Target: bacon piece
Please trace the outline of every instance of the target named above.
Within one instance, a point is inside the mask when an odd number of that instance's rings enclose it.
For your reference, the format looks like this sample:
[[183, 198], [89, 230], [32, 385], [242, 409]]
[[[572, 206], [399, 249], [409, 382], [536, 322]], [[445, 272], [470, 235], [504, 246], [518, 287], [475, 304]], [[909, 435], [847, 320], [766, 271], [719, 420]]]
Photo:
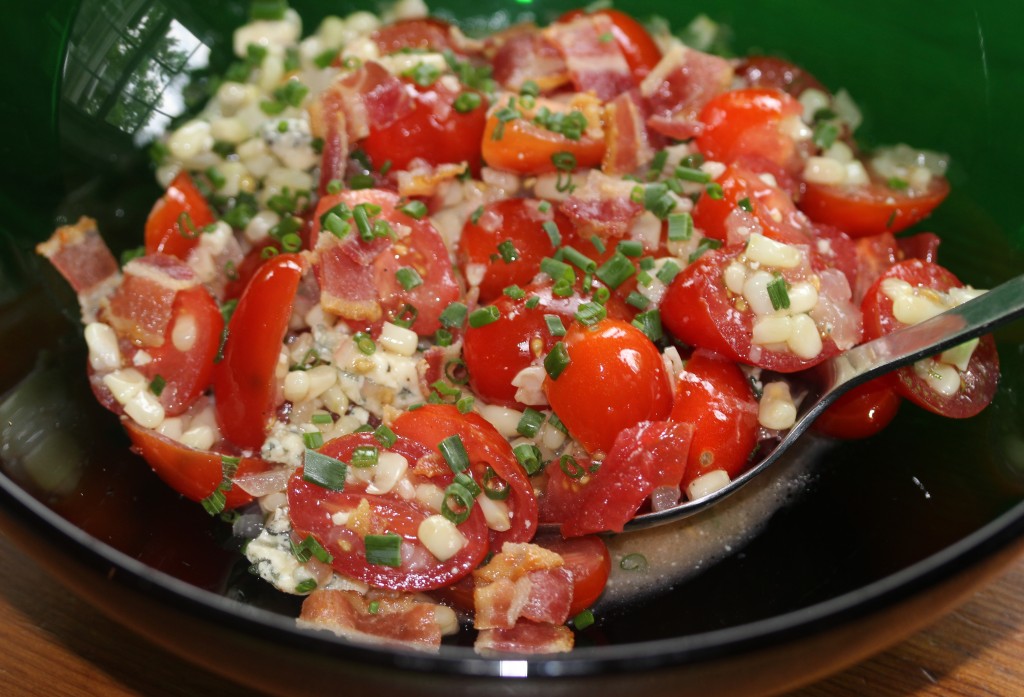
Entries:
[[621, 93], [633, 88], [635, 84], [629, 66], [616, 41], [604, 39], [613, 35], [614, 25], [607, 16], [600, 14], [583, 15], [571, 22], [554, 24], [543, 30], [543, 36], [559, 49], [564, 59], [577, 91], [592, 91], [601, 101], [609, 101]]
[[78, 294], [86, 294], [118, 273], [118, 263], [99, 233], [96, 221], [91, 218], [82, 216], [75, 224], [57, 228], [48, 240], [37, 245], [36, 250], [39, 254], [47, 258]]
[[489, 656], [512, 653], [517, 654], [540, 654], [570, 652], [574, 646], [574, 636], [571, 630], [564, 625], [542, 624], [526, 621], [521, 621], [511, 628], [494, 628], [480, 631], [474, 645], [474, 649], [478, 654]]
[[446, 367], [453, 361], [460, 361], [463, 343], [461, 339], [445, 347], [433, 345], [425, 351], [422, 358], [417, 365], [417, 372], [422, 393], [428, 396], [432, 391], [432, 385], [439, 381], [451, 384], [446, 373]]
[[490, 563], [474, 572], [474, 626], [478, 629], [513, 628], [520, 619], [557, 625], [566, 622], [572, 600], [572, 577], [560, 555], [537, 545], [526, 543], [505, 543], [500, 554], [496, 555]]
[[702, 124], [696, 119], [702, 107], [715, 95], [729, 88], [734, 74], [732, 65], [725, 59], [677, 45], [666, 53], [656, 67], [642, 81], [640, 89], [651, 113], [647, 125], [657, 132], [674, 139], [684, 140], [700, 135]]
[[317, 99], [311, 102], [307, 109], [309, 115], [311, 132], [315, 136], [321, 138], [323, 142], [319, 188], [319, 195], [324, 196], [331, 180], [340, 180], [344, 178], [349, 151], [349, 141], [346, 118], [343, 107], [343, 99], [339, 92], [327, 91]]
[[[385, 596], [373, 600], [355, 591], [326, 589], [314, 591], [304, 600], [297, 623], [300, 627], [329, 630], [344, 638], [367, 643], [397, 646], [425, 651], [439, 651], [443, 628], [438, 620], [438, 612], [445, 612], [446, 608], [431, 603], [414, 601], [410, 596]], [[371, 612], [371, 601], [377, 604]]]
[[104, 320], [113, 327], [118, 335], [129, 340], [136, 346], [151, 347], [161, 346], [172, 316], [173, 302], [177, 293], [199, 285], [199, 279], [188, 265], [175, 257], [162, 254], [154, 254], [134, 259], [124, 266], [124, 278], [101, 311]]
[[520, 25], [509, 30], [501, 39], [501, 44], [493, 58], [493, 78], [506, 89], [516, 92], [520, 91], [524, 84], [529, 81], [535, 82], [542, 93], [550, 92], [569, 83], [571, 79], [566, 63], [557, 47], [532, 25]]
[[643, 206], [632, 200], [631, 195], [635, 183], [617, 178], [609, 177], [596, 170], [591, 170], [583, 185], [579, 186], [572, 195], [560, 204], [560, 209], [574, 224], [581, 237], [588, 238], [595, 234], [606, 241], [627, 236], [635, 219], [643, 212]]
[[605, 112], [605, 125], [607, 136], [607, 147], [602, 164], [602, 171], [610, 175], [630, 174], [652, 159], [654, 154], [647, 135], [642, 107], [637, 92], [634, 90], [618, 96], [606, 105]]

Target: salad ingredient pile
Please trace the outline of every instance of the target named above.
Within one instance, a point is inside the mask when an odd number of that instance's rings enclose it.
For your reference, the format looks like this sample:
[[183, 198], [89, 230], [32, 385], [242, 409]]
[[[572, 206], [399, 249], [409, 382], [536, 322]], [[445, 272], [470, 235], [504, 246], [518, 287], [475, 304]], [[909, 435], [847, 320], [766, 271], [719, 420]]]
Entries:
[[[300, 16], [282, 2], [260, 0], [233, 39], [235, 60], [202, 111], [154, 145], [163, 193], [147, 219], [143, 246], [116, 260], [89, 217], [60, 228], [39, 248], [78, 292], [88, 348], [88, 378], [100, 403], [120, 417], [135, 449], [168, 484], [215, 515], [259, 511], [264, 524], [244, 548], [253, 572], [284, 592], [305, 596], [299, 623], [358, 640], [429, 650], [470, 624], [480, 654], [562, 652], [589, 626], [613, 561], [600, 534], [620, 531], [635, 515], [708, 495], [744, 471], [753, 454], [792, 425], [813, 366], [859, 343], [932, 316], [979, 294], [937, 263], [938, 238], [930, 233], [898, 234], [927, 217], [949, 192], [943, 155], [901, 145], [865, 153], [852, 137], [860, 118], [849, 94], [831, 92], [804, 69], [774, 57], [723, 58], [700, 42], [715, 25], [700, 17], [689, 46], [662, 25], [647, 26], [614, 8], [570, 12], [546, 26], [518, 25], [475, 39], [406, 0], [382, 17], [365, 12], [326, 19], [304, 38]], [[904, 399], [954, 419], [975, 415], [993, 398], [999, 363], [991, 337], [983, 337], [866, 385], [841, 400], [820, 421], [825, 434], [847, 438], [868, 437], [887, 425]]]

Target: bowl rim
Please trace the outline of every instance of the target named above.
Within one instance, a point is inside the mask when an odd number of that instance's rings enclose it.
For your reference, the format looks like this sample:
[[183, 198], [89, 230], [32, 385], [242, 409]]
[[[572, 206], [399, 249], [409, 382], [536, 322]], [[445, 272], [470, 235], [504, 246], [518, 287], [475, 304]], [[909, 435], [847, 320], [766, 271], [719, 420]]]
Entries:
[[[443, 673], [486, 678], [509, 677], [510, 660], [515, 663], [515, 677], [576, 678], [674, 668], [714, 659], [721, 659], [801, 639], [862, 618], [935, 586], [1003, 550], [1024, 535], [1024, 499], [995, 518], [955, 542], [906, 567], [844, 594], [783, 614], [735, 626], [688, 635], [606, 646], [581, 647], [557, 656], [516, 656], [493, 658], [476, 655], [470, 647], [443, 646], [439, 654], [370, 646], [352, 642], [326, 631], [300, 628], [294, 619], [200, 588], [141, 562], [79, 528], [24, 490], [5, 473], [0, 471], [0, 498], [6, 513], [19, 513], [38, 535], [47, 535], [59, 542], [70, 543], [91, 567], [101, 570], [111, 581], [128, 585], [159, 602], [173, 602], [177, 611], [184, 611], [200, 622], [216, 622], [221, 627], [260, 641], [272, 639], [279, 646], [285, 643], [326, 658], [421, 673]], [[14, 542], [32, 557], [34, 550], [15, 537]]]

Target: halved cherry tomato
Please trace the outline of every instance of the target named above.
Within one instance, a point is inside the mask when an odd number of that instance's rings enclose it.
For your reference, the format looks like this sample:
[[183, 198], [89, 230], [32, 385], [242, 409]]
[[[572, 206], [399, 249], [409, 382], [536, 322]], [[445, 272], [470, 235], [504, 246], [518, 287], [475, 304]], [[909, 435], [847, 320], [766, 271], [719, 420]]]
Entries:
[[[444, 309], [459, 296], [459, 286], [454, 276], [448, 251], [439, 233], [427, 219], [415, 219], [400, 210], [400, 198], [392, 192], [375, 189], [345, 191], [321, 199], [314, 214], [312, 243], [318, 250], [319, 261], [316, 268], [325, 308], [358, 326], [379, 327], [382, 321], [411, 320], [410, 328], [421, 335], [431, 334], [440, 327], [439, 318]], [[350, 211], [346, 223], [351, 227], [341, 240], [320, 244], [321, 219], [341, 203]], [[352, 215], [358, 206], [364, 206], [370, 226], [385, 221], [389, 227], [399, 226], [408, 233], [395, 240], [386, 233], [367, 241], [362, 239]], [[411, 283], [403, 282], [399, 275], [401, 269], [415, 273]]]
[[563, 239], [572, 233], [572, 227], [566, 216], [552, 206], [544, 213], [538, 207], [539, 201], [533, 199], [516, 198], [501, 200], [485, 205], [480, 215], [467, 221], [460, 236], [457, 253], [464, 274], [470, 274], [470, 265], [486, 268], [480, 286], [480, 303], [489, 303], [501, 294], [503, 289], [511, 285], [528, 285], [539, 270], [542, 258], [553, 255], [556, 249], [551, 237], [544, 228], [545, 223], [554, 223]]
[[214, 299], [204, 287], [198, 286], [176, 293], [172, 309], [172, 317], [161, 346], [145, 349], [152, 360], [137, 367], [150, 381], [159, 376], [166, 382], [158, 397], [168, 415], [180, 414], [198, 398], [210, 384], [224, 324], [223, 317]]
[[659, 350], [644, 333], [627, 322], [606, 318], [590, 328], [574, 322], [563, 339], [569, 362], [557, 379], [545, 376], [544, 391], [552, 408], [574, 437], [591, 453], [608, 452], [621, 432], [643, 421], [657, 421], [667, 417], [672, 407], [671, 389]]
[[185, 259], [189, 253], [198, 243], [198, 234], [204, 226], [215, 222], [215, 217], [205, 199], [195, 186], [189, 173], [183, 170], [175, 178], [162, 196], [152, 208], [147, 219], [145, 229], [145, 249], [147, 254], [162, 253]]
[[545, 535], [535, 539], [534, 543], [559, 554], [563, 558], [565, 568], [569, 570], [573, 584], [573, 592], [569, 615], [574, 616], [592, 606], [601, 595], [607, 583], [611, 566], [611, 557], [606, 544], [600, 537], [594, 535], [565, 539], [557, 535]]
[[456, 50], [452, 37], [452, 25], [442, 20], [431, 17], [401, 20], [385, 25], [374, 31], [371, 37], [382, 55], [408, 50], [430, 51], [440, 53], [446, 50]]
[[[409, 83], [406, 88], [413, 100], [414, 110], [382, 127], [371, 124], [369, 134], [360, 144], [377, 170], [389, 163], [394, 170], [406, 170], [414, 159], [421, 159], [430, 165], [467, 162], [474, 173], [479, 172], [481, 157], [481, 142], [484, 131], [487, 109], [486, 99], [479, 93], [472, 91], [457, 91], [449, 89], [443, 82], [439, 81], [427, 87]], [[474, 95], [479, 99], [477, 105], [463, 111], [456, 108], [455, 103], [461, 94]]]
[[545, 521], [561, 522], [561, 533], [566, 538], [608, 531], [621, 531], [626, 523], [633, 518], [645, 500], [661, 487], [677, 491], [685, 474], [693, 429], [690, 424], [664, 421], [649, 422], [645, 421], [620, 431], [605, 459], [595, 468], [589, 460], [569, 461], [565, 457], [548, 464], [547, 469], [549, 478], [544, 501]]
[[[845, 294], [850, 291], [844, 277], [840, 283], [824, 283], [828, 274], [842, 274], [830, 268], [817, 274], [819, 281], [819, 303], [825, 302], [832, 309], [829, 320], [830, 332], [822, 337], [822, 350], [813, 357], [803, 358], [784, 347], [755, 346], [752, 342], [754, 314], [745, 302], [733, 295], [725, 286], [723, 272], [744, 250], [741, 246], [708, 251], [680, 272], [669, 286], [661, 306], [662, 321], [666, 329], [676, 338], [692, 346], [711, 349], [735, 361], [781, 372], [793, 372], [813, 366], [838, 353], [839, 343], [851, 346], [859, 342], [862, 332], [859, 313]], [[789, 284], [816, 275], [810, 266], [778, 270]]]
[[[567, 298], [553, 294], [551, 281], [525, 286], [524, 298], [514, 299], [502, 294], [491, 304], [499, 310], [499, 320], [483, 326], [467, 328], [464, 335], [463, 355], [470, 377], [469, 383], [476, 394], [489, 403], [513, 407], [517, 405], [515, 397], [517, 388], [511, 384], [514, 377], [549, 351], [560, 338], [551, 334], [545, 315], [556, 315], [567, 328], [572, 323], [580, 305], [587, 300], [577, 288]], [[613, 295], [605, 305], [609, 317], [629, 320], [635, 313], [624, 302]], [[531, 298], [537, 298], [536, 304], [531, 307]]]
[[[914, 365], [898, 369], [896, 388], [899, 394], [920, 406], [941, 415], [953, 418], [968, 418], [981, 412], [993, 399], [999, 379], [999, 362], [994, 340], [990, 334], [981, 337], [968, 362], [965, 370], [956, 369], [960, 383], [955, 392], [945, 395], [934, 389]], [[963, 285], [955, 275], [939, 265], [916, 259], [910, 259], [898, 263], [889, 268], [867, 292], [862, 303], [866, 339], [871, 339], [890, 333], [905, 325], [893, 315], [893, 300], [882, 290], [885, 279], [900, 279], [922, 292], [936, 291], [942, 293]]]
[[736, 364], [711, 351], [697, 349], [687, 361], [677, 380], [673, 408], [668, 419], [691, 424], [694, 428], [686, 472], [682, 482], [684, 487], [699, 476], [715, 470], [724, 470], [732, 479], [743, 471], [757, 442], [758, 425], [758, 404], [749, 381]]
[[[626, 60], [637, 84], [661, 61], [661, 50], [641, 23], [626, 13], [612, 8], [603, 8], [588, 14], [603, 15], [612, 21], [611, 34]], [[558, 21], [567, 22], [589, 13], [583, 9], [576, 9], [563, 14]]]
[[812, 229], [808, 220], [797, 208], [786, 191], [767, 182], [745, 162], [730, 164], [725, 171], [716, 181], [722, 186], [723, 195], [720, 199], [701, 194], [692, 213], [695, 226], [707, 236], [729, 244], [741, 243], [749, 233], [751, 216], [761, 227], [764, 235], [780, 242], [791, 244], [806, 244], [812, 241]]
[[482, 144], [483, 159], [490, 167], [522, 174], [540, 174], [556, 171], [556, 165], [551, 158], [558, 153], [570, 153], [575, 159], [578, 168], [597, 167], [603, 159], [606, 147], [605, 141], [595, 139], [585, 134], [577, 140], [570, 139], [559, 133], [554, 132], [521, 117], [501, 123], [493, 111], [487, 118]]
[[[300, 535], [312, 534], [332, 557], [331, 565], [338, 572], [382, 588], [397, 590], [432, 590], [455, 582], [467, 575], [483, 561], [488, 549], [486, 524], [479, 506], [473, 506], [466, 520], [456, 526], [466, 542], [447, 560], [438, 559], [419, 539], [419, 526], [436, 512], [414, 498], [407, 500], [395, 493], [372, 493], [369, 477], [361, 482], [347, 481], [343, 490], [331, 490], [303, 479], [304, 469], [299, 469], [289, 482], [288, 499], [293, 526]], [[454, 474], [442, 463], [423, 465], [428, 459], [438, 459], [426, 445], [400, 437], [387, 448], [382, 448], [371, 433], [349, 435], [329, 441], [319, 450], [324, 454], [348, 463], [357, 447], [375, 447], [379, 453], [392, 453], [405, 457], [412, 480], [431, 483], [442, 488], [451, 483]], [[396, 565], [375, 563], [366, 556], [366, 536], [388, 534], [400, 536], [400, 563]], [[338, 515], [348, 518], [346, 523], [339, 523]]]
[[814, 221], [833, 225], [853, 237], [858, 237], [881, 234], [886, 232], [897, 233], [926, 218], [949, 194], [949, 182], [942, 176], [933, 176], [926, 191], [917, 193], [902, 189], [893, 189], [884, 182], [872, 181], [865, 185], [825, 185], [807, 182], [798, 206]]
[[488, 479], [504, 485], [509, 493], [506, 498], [493, 503], [506, 507], [509, 524], [508, 529], [490, 528], [491, 549], [499, 550], [505, 541], [520, 542], [531, 540], [537, 529], [537, 503], [532, 486], [516, 459], [508, 442], [491, 424], [475, 413], [462, 414], [454, 405], [428, 405], [403, 413], [393, 423], [394, 432], [411, 440], [417, 441], [434, 450], [447, 437], [458, 435], [469, 457], [471, 474], [480, 486]]
[[814, 425], [815, 429], [831, 437], [845, 439], [862, 439], [875, 435], [887, 426], [895, 417], [902, 400], [895, 390], [896, 378], [891, 374], [874, 379], [853, 389], [842, 396], [819, 416]]
[[275, 372], [298, 285], [305, 267], [302, 257], [294, 254], [282, 254], [271, 258], [260, 267], [243, 293], [229, 322], [227, 336], [223, 349], [223, 358], [214, 368], [213, 380], [218, 424], [227, 440], [242, 448], [258, 449], [262, 444], [277, 405]]
[[762, 157], [788, 170], [795, 168], [794, 159], [798, 156], [796, 144], [792, 136], [783, 131], [781, 122], [790, 117], [799, 117], [803, 109], [798, 101], [781, 90], [769, 88], [745, 88], [723, 92], [712, 98], [704, 107], [698, 117], [705, 127], [696, 140], [697, 148], [710, 159], [730, 163], [743, 156]]
[[751, 87], [776, 88], [784, 91], [794, 97], [798, 97], [807, 89], [817, 89], [827, 94], [828, 91], [819, 80], [802, 68], [784, 59], [771, 56], [750, 56], [742, 60], [736, 71], [747, 83]]
[[[211, 495], [223, 481], [223, 454], [217, 452], [197, 450], [169, 438], [156, 431], [142, 427], [129, 418], [123, 418], [122, 423], [133, 445], [133, 450], [143, 457], [156, 474], [176, 491], [191, 500], [199, 502]], [[236, 476], [261, 472], [269, 469], [269, 464], [258, 458], [242, 456], [235, 471]], [[252, 501], [253, 497], [238, 487], [233, 486], [224, 492], [226, 500], [225, 509], [233, 509]]]

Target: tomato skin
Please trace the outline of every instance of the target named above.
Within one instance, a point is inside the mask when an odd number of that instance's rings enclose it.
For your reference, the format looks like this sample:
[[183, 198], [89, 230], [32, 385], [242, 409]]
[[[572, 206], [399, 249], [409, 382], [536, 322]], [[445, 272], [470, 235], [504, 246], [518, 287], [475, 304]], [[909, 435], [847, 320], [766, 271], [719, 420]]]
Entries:
[[[556, 249], [542, 224], [553, 221], [564, 239], [574, 230], [566, 216], [553, 207], [546, 213], [540, 212], [537, 207], [539, 200], [516, 198], [500, 200], [485, 205], [477, 221], [467, 220], [459, 240], [457, 257], [465, 275], [470, 265], [482, 265], [487, 267], [480, 285], [479, 303], [488, 303], [500, 296], [504, 288], [510, 285], [528, 285], [539, 271], [541, 259], [553, 255]], [[516, 259], [507, 263], [500, 255], [498, 245], [509, 241], [516, 251]]]
[[[468, 542], [448, 560], [440, 561], [424, 548], [417, 535], [420, 522], [435, 512], [414, 500], [406, 501], [396, 493], [378, 494], [367, 493], [367, 484], [347, 482], [343, 490], [333, 491], [304, 480], [300, 468], [289, 482], [288, 497], [293, 525], [300, 534], [312, 534], [333, 557], [332, 566], [336, 571], [379, 587], [397, 590], [430, 590], [451, 584], [468, 575], [482, 562], [488, 550], [486, 525], [479, 507], [474, 507], [467, 520], [456, 526]], [[356, 433], [331, 440], [319, 449], [323, 454], [349, 462], [356, 447], [370, 446], [403, 456], [408, 462], [413, 478], [431, 482], [442, 489], [453, 481], [453, 473], [445, 466], [420, 468], [419, 464], [432, 457], [439, 458], [424, 444], [400, 436], [390, 447], [382, 448], [371, 433]], [[401, 565], [395, 567], [368, 563], [365, 554], [364, 534], [396, 533], [403, 538], [402, 547], [413, 549], [411, 554], [403, 553]], [[365, 500], [371, 509], [366, 523], [368, 530], [354, 530], [345, 525], [337, 525], [331, 517], [335, 512], [355, 509]], [[415, 474], [427, 470], [427, 475]]]
[[814, 221], [836, 226], [852, 237], [861, 237], [886, 233], [897, 233], [926, 218], [949, 194], [949, 182], [943, 177], [933, 176], [927, 190], [920, 194], [911, 195], [904, 191], [894, 190], [882, 182], [874, 181], [862, 186], [813, 184], [808, 182], [799, 201], [800, 208]]
[[[511, 407], [518, 406], [515, 397], [517, 388], [511, 384], [514, 377], [551, 349], [558, 340], [549, 330], [545, 318], [546, 314], [558, 315], [566, 327], [571, 325], [580, 304], [586, 300], [577, 289], [569, 298], [553, 295], [551, 282], [524, 286], [525, 298], [517, 300], [501, 295], [491, 304], [499, 309], [500, 317], [496, 322], [479, 327], [467, 327], [464, 336], [463, 355], [470, 377], [469, 385], [488, 403]], [[605, 305], [610, 318], [631, 319], [635, 312], [614, 294]], [[530, 297], [538, 297], [539, 303], [531, 309], [526, 304]]]
[[[156, 431], [142, 427], [129, 418], [123, 417], [122, 423], [132, 443], [132, 449], [143, 457], [156, 474], [173, 489], [192, 501], [200, 502], [214, 492], [223, 480], [222, 454], [216, 452], [196, 450], [164, 436]], [[270, 465], [259, 458], [242, 457], [235, 475], [258, 473], [269, 469]], [[253, 497], [238, 487], [233, 486], [225, 492], [226, 509], [236, 508], [252, 501]]]
[[[660, 62], [662, 55], [657, 44], [640, 22], [624, 12], [611, 8], [604, 8], [588, 13], [595, 15], [602, 15], [611, 20], [612, 26], [611, 33], [631, 70], [634, 79], [638, 85], [649, 72]], [[584, 9], [576, 9], [563, 14], [558, 21], [567, 22], [588, 14]]]
[[535, 124], [523, 118], [518, 118], [504, 123], [500, 138], [495, 138], [495, 131], [500, 123], [496, 115], [490, 114], [487, 119], [482, 142], [482, 153], [484, 161], [491, 167], [520, 174], [541, 174], [556, 171], [552, 156], [561, 152], [571, 153], [575, 158], [579, 168], [595, 167], [601, 164], [606, 148], [605, 141], [595, 139], [584, 134], [579, 140], [573, 140]]
[[711, 351], [697, 349], [685, 363], [684, 369], [678, 377], [670, 420], [692, 424], [694, 430], [685, 475], [682, 483], [684, 487], [696, 478], [713, 470], [725, 470], [732, 479], [743, 471], [757, 442], [758, 426], [758, 403], [748, 380], [736, 364]]
[[[961, 382], [959, 390], [951, 396], [945, 396], [930, 387], [926, 381], [917, 375], [913, 365], [902, 367], [897, 372], [896, 390], [902, 396], [925, 409], [949, 418], [968, 418], [981, 412], [993, 399], [998, 385], [999, 373], [999, 360], [994, 340], [990, 334], [981, 337], [968, 363], [966, 371], [958, 371]], [[866, 293], [862, 302], [866, 338], [871, 339], [888, 334], [904, 326], [893, 314], [893, 302], [882, 290], [882, 283], [889, 278], [900, 279], [916, 287], [946, 292], [951, 288], [964, 286], [954, 274], [939, 265], [918, 259], [909, 259], [897, 263], [888, 269]]]
[[205, 199], [195, 186], [189, 173], [183, 169], [175, 178], [162, 196], [151, 209], [145, 225], [145, 249], [147, 254], [160, 253], [168, 254], [184, 260], [192, 249], [198, 244], [198, 235], [186, 237], [178, 224], [183, 215], [187, 215], [191, 220], [193, 229], [197, 232], [207, 225], [215, 222], [215, 217]]
[[383, 56], [407, 49], [414, 49], [437, 52], [458, 49], [453, 45], [451, 35], [452, 25], [440, 19], [430, 17], [401, 20], [385, 25], [374, 31], [371, 37]]
[[[165, 379], [166, 384], [159, 397], [167, 415], [177, 415], [185, 411], [211, 384], [215, 361], [220, 344], [224, 321], [216, 302], [204, 287], [198, 286], [176, 294], [172, 310], [172, 318], [162, 345], [145, 349], [153, 360], [137, 368], [151, 381], [158, 375]], [[194, 321], [194, 338], [190, 347], [185, 351], [178, 350], [172, 337], [178, 322]]]
[[742, 60], [736, 71], [751, 87], [776, 88], [784, 91], [794, 97], [798, 97], [807, 89], [816, 89], [823, 92], [828, 93], [827, 88], [811, 74], [799, 66], [784, 59], [772, 56], [750, 56]]
[[892, 374], [877, 378], [855, 388], [843, 395], [819, 416], [813, 425], [817, 431], [831, 437], [850, 440], [868, 438], [880, 432], [894, 419], [902, 400], [895, 389], [896, 379]]
[[240, 448], [258, 449], [262, 445], [268, 425], [274, 417], [276, 390], [275, 371], [299, 282], [305, 267], [302, 257], [296, 254], [280, 254], [270, 259], [259, 268], [243, 293], [229, 322], [222, 360], [214, 368], [214, 391], [218, 424], [225, 437]]
[[607, 583], [611, 567], [611, 556], [606, 544], [601, 537], [594, 535], [566, 539], [556, 535], [544, 535], [535, 539], [534, 543], [559, 554], [564, 559], [564, 565], [569, 571], [573, 581], [573, 594], [569, 615], [574, 616], [592, 606], [601, 595]]
[[762, 157], [788, 170], [797, 155], [795, 141], [779, 129], [783, 119], [802, 114], [802, 107], [799, 102], [781, 90], [770, 88], [742, 88], [718, 94], [705, 105], [698, 118], [705, 126], [696, 139], [697, 148], [710, 159], [730, 163], [743, 156]]
[[415, 410], [402, 413], [391, 426], [396, 434], [420, 443], [435, 451], [439, 443], [449, 436], [458, 435], [462, 441], [471, 462], [471, 472], [478, 484], [482, 482], [487, 468], [493, 469], [497, 476], [509, 485], [511, 492], [504, 502], [508, 505], [511, 527], [504, 531], [490, 530], [491, 550], [499, 550], [504, 542], [527, 542], [534, 536], [537, 529], [538, 509], [532, 486], [515, 457], [507, 440], [488, 422], [476, 413], [462, 414], [454, 405], [428, 404]]
[[449, 90], [441, 81], [427, 87], [409, 83], [406, 87], [415, 105], [412, 111], [383, 127], [371, 125], [369, 134], [360, 145], [378, 170], [386, 162], [390, 162], [394, 170], [405, 170], [413, 160], [419, 158], [434, 166], [446, 163], [468, 163], [474, 173], [480, 172], [481, 146], [486, 119], [486, 100], [481, 95], [481, 105], [463, 114], [454, 108], [454, 102], [461, 92]]
[[562, 536], [568, 538], [608, 531], [621, 532], [627, 522], [633, 518], [644, 502], [654, 491], [663, 487], [677, 490], [685, 474], [693, 429], [690, 424], [666, 421], [644, 421], [621, 431], [595, 473], [589, 461], [577, 461], [586, 472], [580, 477], [570, 477], [557, 461], [549, 464], [545, 506], [545, 522], [560, 522]]
[[545, 376], [544, 391], [552, 408], [574, 437], [591, 453], [608, 452], [621, 432], [643, 421], [657, 421], [666, 418], [672, 407], [671, 390], [660, 352], [645, 334], [627, 322], [606, 318], [590, 328], [574, 323], [563, 338], [570, 362], [556, 380]]

